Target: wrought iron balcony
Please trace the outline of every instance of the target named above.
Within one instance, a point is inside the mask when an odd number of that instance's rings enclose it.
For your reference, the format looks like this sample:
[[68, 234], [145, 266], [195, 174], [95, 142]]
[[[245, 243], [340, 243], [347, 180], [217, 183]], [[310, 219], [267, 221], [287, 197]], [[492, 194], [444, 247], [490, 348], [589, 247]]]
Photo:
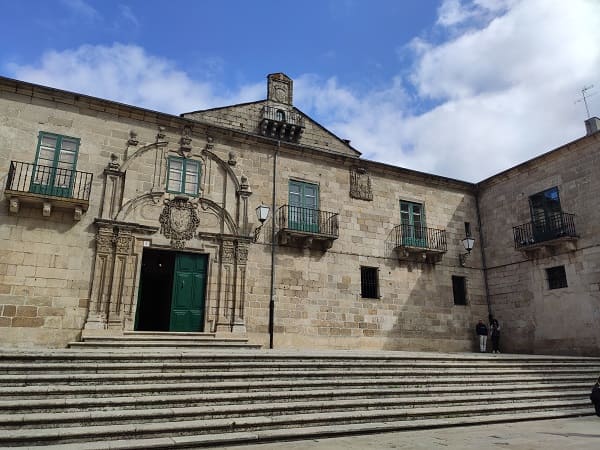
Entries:
[[9, 198], [11, 212], [18, 212], [21, 203], [42, 204], [44, 217], [49, 215], [52, 207], [73, 210], [75, 219], [79, 219], [82, 212], [88, 209], [93, 174], [69, 169], [15, 161], [11, 161], [9, 169], [5, 191], [5, 195]]
[[391, 232], [389, 238], [392, 248], [397, 251], [400, 258], [407, 258], [416, 257], [429, 262], [438, 262], [447, 250], [446, 230], [415, 226], [407, 224], [402, 224], [394, 227]]
[[574, 218], [574, 214], [562, 212], [553, 215], [544, 220], [538, 220], [513, 227], [515, 249], [525, 250], [535, 248], [542, 246], [550, 246], [559, 245], [563, 242], [568, 241], [573, 241], [578, 238], [575, 227]]
[[261, 135], [292, 141], [298, 141], [304, 130], [304, 119], [302, 115], [292, 110], [286, 110], [281, 108], [277, 108], [265, 105], [262, 110], [259, 127]]
[[339, 236], [338, 217], [337, 213], [330, 212], [289, 205], [284, 205], [277, 210], [276, 220], [278, 225], [280, 243], [284, 244], [295, 243], [299, 243], [303, 246], [310, 247], [317, 243], [325, 248], [330, 248], [333, 242]]

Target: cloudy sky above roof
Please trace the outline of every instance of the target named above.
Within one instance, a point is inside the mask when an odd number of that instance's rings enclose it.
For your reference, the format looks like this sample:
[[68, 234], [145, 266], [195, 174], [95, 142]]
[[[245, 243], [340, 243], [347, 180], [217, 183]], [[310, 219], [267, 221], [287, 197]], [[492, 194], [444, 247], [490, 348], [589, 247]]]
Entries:
[[282, 71], [294, 79], [294, 105], [342, 138], [347, 138], [368, 159], [468, 181], [478, 181], [584, 135], [587, 115], [580, 91], [590, 85], [588, 102], [591, 115], [600, 116], [600, 0], [304, 0], [300, 2], [224, 0], [218, 2], [138, 0], [122, 1], [62, 0], [53, 2], [26, 0], [3, 3], [2, 27], [5, 45], [0, 48], [0, 73], [6, 76], [174, 114], [266, 98], [266, 74]]

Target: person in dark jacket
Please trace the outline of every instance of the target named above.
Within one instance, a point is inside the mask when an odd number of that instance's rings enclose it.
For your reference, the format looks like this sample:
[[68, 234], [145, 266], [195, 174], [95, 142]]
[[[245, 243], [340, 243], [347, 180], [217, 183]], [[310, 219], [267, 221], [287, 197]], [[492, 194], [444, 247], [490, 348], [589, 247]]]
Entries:
[[491, 322], [490, 327], [490, 335], [492, 343], [492, 353], [500, 353], [499, 349], [500, 329], [499, 323], [497, 319], [493, 319]]
[[597, 381], [593, 387], [590, 395], [590, 399], [595, 408], [596, 414], [599, 418], [600, 416], [600, 376]]
[[479, 321], [475, 328], [476, 333], [479, 339], [480, 351], [481, 352], [486, 352], [486, 347], [488, 332], [487, 326], [484, 324], [482, 320], [479, 320]]

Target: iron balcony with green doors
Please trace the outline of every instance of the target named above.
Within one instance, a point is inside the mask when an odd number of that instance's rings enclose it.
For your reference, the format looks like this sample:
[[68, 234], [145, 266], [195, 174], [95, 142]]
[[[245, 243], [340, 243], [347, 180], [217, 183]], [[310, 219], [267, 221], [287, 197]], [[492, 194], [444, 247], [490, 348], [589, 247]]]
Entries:
[[330, 248], [332, 244], [339, 236], [338, 213], [329, 212], [316, 209], [292, 205], [284, 205], [279, 208], [276, 215], [276, 220], [279, 232], [279, 240], [281, 244], [299, 243], [303, 246], [310, 247], [317, 243], [325, 248]]
[[447, 251], [446, 231], [408, 223], [395, 226], [390, 234], [390, 241], [393, 249], [396, 250], [400, 258], [414, 258], [432, 263], [438, 262], [443, 254]]
[[17, 199], [25, 203], [43, 203], [48, 202], [57, 207], [69, 209], [79, 207], [84, 211], [88, 210], [93, 174], [60, 167], [14, 161], [11, 160], [5, 190], [5, 194], [8, 198]]
[[543, 245], [551, 245], [563, 241], [571, 241], [578, 238], [576, 231], [574, 219], [574, 214], [559, 212], [546, 217], [537, 219], [537, 220], [513, 227], [514, 243], [516, 249], [525, 249]]

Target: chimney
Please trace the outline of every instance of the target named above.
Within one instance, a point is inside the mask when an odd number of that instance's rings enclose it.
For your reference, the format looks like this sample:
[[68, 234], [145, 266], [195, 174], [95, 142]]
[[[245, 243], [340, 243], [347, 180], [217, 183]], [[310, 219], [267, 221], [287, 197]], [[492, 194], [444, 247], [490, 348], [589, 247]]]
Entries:
[[597, 117], [592, 117], [585, 120], [586, 131], [586, 135], [588, 136], [600, 131], [600, 119]]

